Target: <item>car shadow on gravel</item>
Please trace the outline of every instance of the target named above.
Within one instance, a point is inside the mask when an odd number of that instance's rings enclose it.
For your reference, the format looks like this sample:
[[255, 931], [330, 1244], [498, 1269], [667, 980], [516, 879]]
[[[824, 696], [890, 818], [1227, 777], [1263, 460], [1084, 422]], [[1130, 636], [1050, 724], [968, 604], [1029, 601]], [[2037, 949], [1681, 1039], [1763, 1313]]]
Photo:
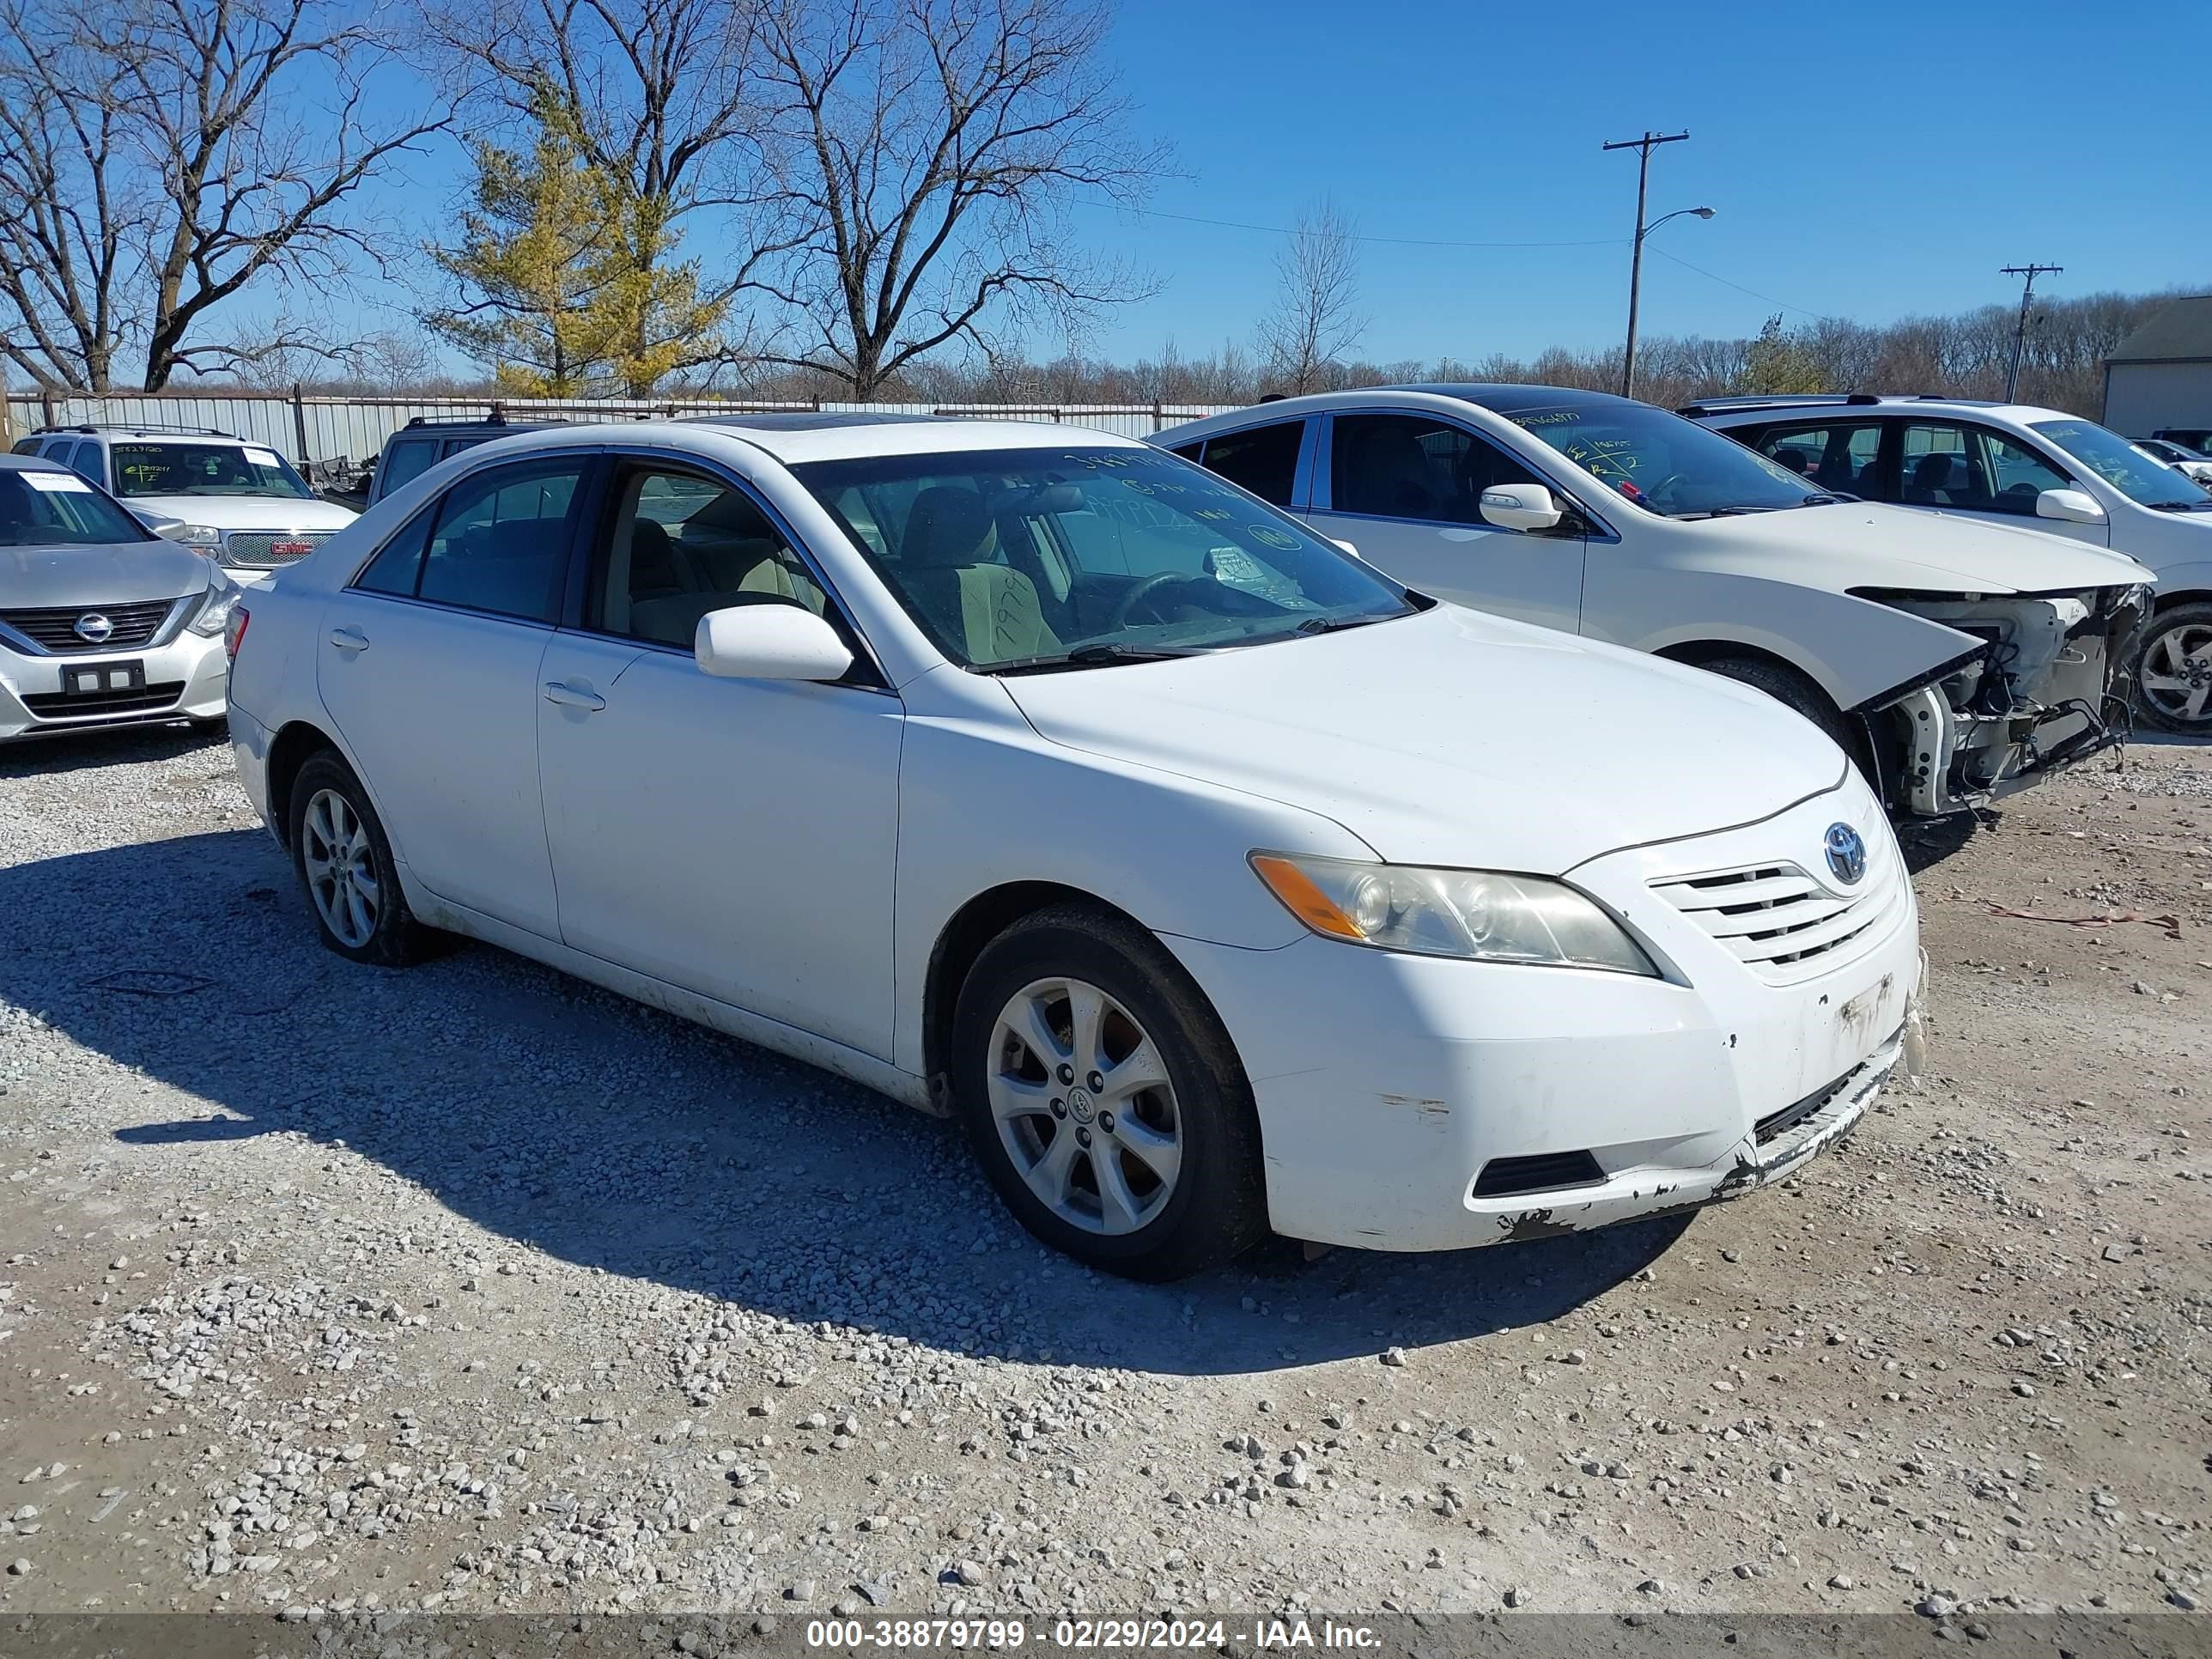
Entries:
[[[1423, 1257], [1338, 1250], [1310, 1263], [1281, 1241], [1231, 1269], [1165, 1287], [1133, 1285], [1090, 1273], [1021, 1234], [975, 1170], [957, 1133], [862, 1089], [485, 947], [467, 948], [404, 974], [356, 968], [319, 947], [280, 851], [259, 832], [234, 831], [136, 844], [0, 867], [0, 997], [143, 1077], [197, 1097], [114, 1088], [76, 1109], [105, 1114], [129, 1173], [167, 1188], [265, 1204], [271, 1182], [310, 1188], [356, 1226], [424, 1231], [423, 1206], [356, 1161], [367, 1160], [497, 1237], [480, 1245], [483, 1267], [543, 1268], [527, 1252], [801, 1322], [830, 1321], [972, 1353], [1185, 1374], [1237, 1374], [1423, 1346], [1512, 1330], [1561, 1315], [1651, 1265], [1690, 1223], [1686, 1216], [1498, 1249]], [[407, 1294], [459, 1291], [463, 1268], [412, 1256]], [[295, 1137], [313, 1151], [289, 1161], [271, 1136]]]
[[228, 742], [227, 735], [213, 732], [203, 733], [184, 723], [45, 738], [0, 745], [0, 779], [40, 774], [47, 775], [170, 759], [194, 749]]

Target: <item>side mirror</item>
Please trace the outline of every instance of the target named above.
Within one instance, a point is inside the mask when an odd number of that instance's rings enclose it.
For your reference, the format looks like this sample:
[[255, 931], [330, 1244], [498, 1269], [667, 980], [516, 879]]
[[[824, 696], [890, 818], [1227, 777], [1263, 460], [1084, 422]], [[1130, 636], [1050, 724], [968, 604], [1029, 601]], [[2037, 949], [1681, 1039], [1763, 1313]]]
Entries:
[[1358, 548], [1354, 543], [1340, 538], [1333, 538], [1331, 543], [1346, 554], [1355, 558], [1361, 556]]
[[851, 669], [854, 656], [828, 622], [799, 605], [770, 601], [713, 611], [699, 619], [695, 634], [695, 657], [700, 669], [710, 676], [732, 678], [804, 681], [836, 681]]
[[2072, 488], [2042, 490], [2036, 498], [2035, 513], [2037, 517], [2061, 521], [2084, 524], [2098, 524], [2106, 521], [2106, 513], [2092, 495]]
[[1483, 491], [1479, 501], [1481, 514], [1486, 522], [1501, 528], [1526, 532], [1547, 531], [1559, 526], [1565, 514], [1548, 489], [1538, 484], [1514, 483], [1494, 486]]

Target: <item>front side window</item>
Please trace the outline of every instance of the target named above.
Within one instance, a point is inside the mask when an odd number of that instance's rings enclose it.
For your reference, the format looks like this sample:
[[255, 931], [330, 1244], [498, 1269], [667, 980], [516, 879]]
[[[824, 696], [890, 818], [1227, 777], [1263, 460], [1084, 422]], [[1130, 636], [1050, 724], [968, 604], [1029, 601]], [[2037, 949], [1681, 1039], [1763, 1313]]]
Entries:
[[0, 470], [0, 546], [88, 545], [143, 542], [150, 538], [148, 530], [78, 474], [50, 467]]
[[2031, 422], [2033, 428], [2137, 504], [2161, 510], [2212, 511], [2212, 495], [2182, 474], [2137, 453], [2125, 440], [2100, 425], [2082, 420]]
[[952, 661], [984, 671], [1069, 667], [1257, 644], [1412, 614], [1417, 606], [1399, 589], [1289, 517], [1257, 505], [1209, 473], [1161, 450], [1118, 448], [1024, 449], [857, 459], [799, 465], [793, 472], [833, 516], [901, 605]]
[[639, 467], [626, 471], [617, 487], [615, 513], [593, 574], [585, 624], [597, 630], [690, 650], [701, 617], [714, 611], [757, 602], [799, 604], [821, 616], [827, 611], [827, 596], [773, 522], [744, 491], [716, 479], [687, 471]]
[[1826, 504], [1835, 498], [1809, 486], [1807, 478], [1694, 422], [1651, 406], [1619, 400], [1512, 410], [1504, 416], [1636, 507], [1674, 519], [1695, 519]]
[[1526, 465], [1464, 428], [1431, 417], [1397, 414], [1339, 415], [1333, 417], [1331, 442], [1332, 511], [1454, 525], [1482, 525], [1479, 501], [1483, 490], [1499, 484], [1541, 483]]
[[358, 589], [422, 599], [548, 624], [556, 620], [571, 534], [572, 514], [586, 459], [524, 463], [490, 470], [458, 483], [392, 538], [352, 584]]
[[116, 493], [125, 497], [143, 496], [267, 497], [311, 499], [313, 493], [286, 461], [274, 451], [252, 445], [198, 443], [191, 441], [131, 440], [112, 445]]
[[394, 492], [427, 471], [436, 457], [436, 446], [428, 440], [398, 441], [389, 446], [383, 459], [377, 489], [380, 495]]
[[1877, 493], [1881, 428], [1877, 422], [1867, 422], [1770, 428], [1762, 434], [1753, 447], [1776, 464], [1802, 477], [1818, 489], [1867, 496]]
[[1210, 438], [1206, 443], [1202, 461], [1206, 468], [1278, 507], [1291, 505], [1295, 490], [1297, 469], [1305, 423], [1301, 420], [1264, 426]]
[[1903, 428], [1899, 497], [1905, 504], [2035, 516], [2037, 497], [2045, 489], [2068, 488], [2071, 481], [2026, 445], [1989, 428], [1957, 422], [1915, 422]]

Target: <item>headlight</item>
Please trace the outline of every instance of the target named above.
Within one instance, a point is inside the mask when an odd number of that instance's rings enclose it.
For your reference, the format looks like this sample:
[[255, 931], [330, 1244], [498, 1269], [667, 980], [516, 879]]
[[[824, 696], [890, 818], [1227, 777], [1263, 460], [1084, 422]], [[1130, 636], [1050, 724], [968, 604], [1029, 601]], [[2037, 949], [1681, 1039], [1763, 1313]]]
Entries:
[[1309, 928], [1325, 937], [1386, 951], [1524, 964], [1577, 966], [1657, 977], [1658, 969], [1615, 921], [1587, 896], [1564, 884], [1528, 876], [1254, 853], [1249, 864], [1271, 892]]
[[198, 614], [188, 625], [190, 632], [205, 637], [215, 637], [223, 633], [234, 605], [241, 595], [242, 590], [217, 570]]
[[188, 524], [174, 533], [173, 538], [186, 545], [203, 551], [220, 550], [222, 544], [222, 532], [218, 527]]

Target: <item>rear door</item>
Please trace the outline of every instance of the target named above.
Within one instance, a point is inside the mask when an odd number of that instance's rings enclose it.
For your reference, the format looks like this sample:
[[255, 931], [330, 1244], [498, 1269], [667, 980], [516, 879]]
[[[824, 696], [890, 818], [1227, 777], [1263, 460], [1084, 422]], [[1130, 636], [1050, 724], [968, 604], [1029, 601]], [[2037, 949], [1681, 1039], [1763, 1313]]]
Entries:
[[1416, 589], [1494, 613], [1573, 633], [1580, 628], [1585, 546], [1581, 536], [1522, 533], [1491, 526], [1480, 514], [1481, 491], [1502, 483], [1549, 483], [1516, 458], [1466, 426], [1426, 413], [1362, 410], [1329, 415], [1321, 435], [1315, 503], [1302, 515], [1323, 534], [1354, 544], [1364, 560]]
[[558, 938], [558, 920], [538, 783], [537, 742], [540, 665], [558, 615], [568, 561], [598, 462], [589, 452], [572, 452], [487, 469], [462, 478], [392, 536], [345, 589], [330, 600], [313, 641], [320, 696], [384, 820], [396, 854], [419, 883], [438, 896], [546, 938]]

